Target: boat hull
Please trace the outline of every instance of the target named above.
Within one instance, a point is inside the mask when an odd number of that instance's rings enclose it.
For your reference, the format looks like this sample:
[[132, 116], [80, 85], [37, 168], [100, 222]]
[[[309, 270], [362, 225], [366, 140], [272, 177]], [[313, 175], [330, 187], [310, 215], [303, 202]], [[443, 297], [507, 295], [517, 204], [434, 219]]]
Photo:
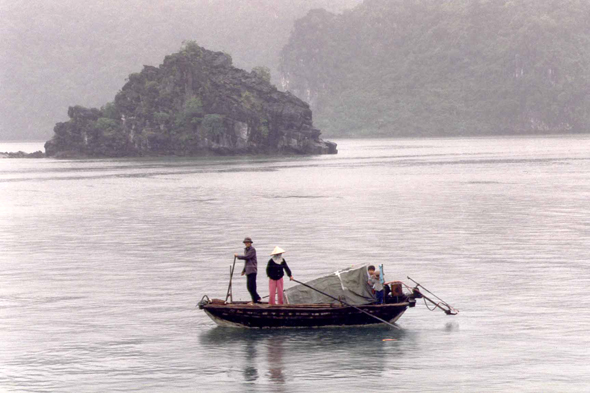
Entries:
[[367, 315], [354, 307], [346, 306], [337, 306], [328, 304], [320, 305], [276, 305], [258, 304], [252, 305], [235, 303], [227, 304], [212, 302], [201, 307], [211, 319], [220, 326], [244, 328], [302, 328], [363, 326], [378, 325], [383, 323], [370, 315], [391, 323], [398, 320], [408, 307], [409, 303], [402, 303], [378, 305], [366, 305], [357, 307], [371, 314]]

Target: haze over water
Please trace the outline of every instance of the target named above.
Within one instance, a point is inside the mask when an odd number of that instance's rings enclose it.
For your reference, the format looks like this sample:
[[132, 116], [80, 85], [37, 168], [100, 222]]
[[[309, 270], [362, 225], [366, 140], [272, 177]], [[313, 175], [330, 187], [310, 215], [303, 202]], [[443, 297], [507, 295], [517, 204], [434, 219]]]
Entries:
[[[208, 391], [297, 392], [308, 391], [585, 392], [590, 384], [589, 358], [590, 294], [590, 137], [586, 136], [461, 139], [340, 140], [338, 155], [307, 157], [228, 157], [88, 160], [0, 159], [0, 392]], [[241, 251], [243, 237], [252, 236], [263, 268], [273, 247], [280, 245], [296, 279], [304, 281], [357, 263], [385, 264], [386, 279], [407, 281], [409, 275], [461, 311], [454, 317], [427, 310], [421, 301], [398, 320], [399, 331], [385, 328], [254, 331], [219, 328], [195, 305], [203, 295], [224, 298], [233, 253]], [[233, 297], [246, 300], [245, 278], [236, 276]], [[257, 278], [261, 296], [269, 293], [262, 269]]]

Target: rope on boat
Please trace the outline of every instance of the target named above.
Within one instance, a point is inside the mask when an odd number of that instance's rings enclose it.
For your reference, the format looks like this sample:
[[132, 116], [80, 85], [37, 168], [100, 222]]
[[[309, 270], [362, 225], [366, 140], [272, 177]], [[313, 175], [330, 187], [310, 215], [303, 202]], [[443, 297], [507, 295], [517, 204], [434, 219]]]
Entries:
[[385, 324], [396, 329], [402, 329], [399, 327], [394, 325], [387, 321], [368, 312], [360, 308], [350, 304], [342, 300], [325, 293], [309, 285], [294, 279], [292, 280], [323, 295], [355, 309], [370, 316], [375, 319], [376, 319]]
[[432, 308], [431, 309], [428, 305], [427, 299], [423, 297], [425, 305], [428, 310], [431, 311], [435, 311], [437, 307], [440, 307], [440, 303], [434, 304], [436, 305]]
[[209, 295], [204, 295], [201, 300], [197, 303], [196, 307], [200, 308], [198, 309], [203, 309], [204, 306], [210, 303], [211, 303], [211, 301], [208, 296]]
[[[419, 283], [409, 277], [406, 277], [417, 285], [411, 290], [415, 293], [420, 295], [416, 297], [423, 297], [425, 302], [426, 307], [431, 311], [437, 308], [439, 308], [444, 311], [448, 315], [455, 315], [459, 313], [459, 311], [427, 289]], [[419, 288], [420, 287], [440, 301], [438, 303], [424, 295]], [[427, 301], [431, 302], [435, 307], [431, 310], [426, 302]]]

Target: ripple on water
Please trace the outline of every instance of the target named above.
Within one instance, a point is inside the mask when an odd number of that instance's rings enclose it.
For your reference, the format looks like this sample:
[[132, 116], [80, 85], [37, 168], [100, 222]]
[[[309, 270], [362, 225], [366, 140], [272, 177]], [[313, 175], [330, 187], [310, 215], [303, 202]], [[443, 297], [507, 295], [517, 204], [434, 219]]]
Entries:
[[[461, 391], [584, 392], [590, 382], [586, 359], [589, 345], [590, 297], [587, 290], [589, 234], [590, 164], [587, 153], [588, 137], [339, 141], [340, 155], [323, 157], [100, 160], [0, 160], [0, 332], [0, 390], [5, 391], [252, 391], [306, 391], [322, 386], [323, 391], [367, 391], [368, 382], [371, 390]], [[381, 328], [256, 331], [217, 328], [195, 305], [202, 295], [224, 298], [234, 252], [241, 252], [243, 236], [253, 236], [262, 268], [273, 247], [280, 244], [296, 279], [305, 281], [355, 263], [384, 263], [386, 278], [407, 280], [408, 275], [462, 311], [456, 317], [428, 311], [421, 302], [398, 321], [401, 331]], [[234, 276], [234, 298], [247, 300], [244, 277]], [[259, 292], [268, 293], [263, 271], [258, 276]]]

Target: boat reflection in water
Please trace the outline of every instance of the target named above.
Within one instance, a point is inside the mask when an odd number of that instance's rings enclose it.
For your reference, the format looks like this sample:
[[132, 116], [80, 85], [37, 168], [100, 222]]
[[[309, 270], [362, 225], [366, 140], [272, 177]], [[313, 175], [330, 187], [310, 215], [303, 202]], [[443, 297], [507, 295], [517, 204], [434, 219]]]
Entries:
[[[353, 377], [364, 379], [371, 375], [376, 376], [386, 371], [393, 372], [403, 367], [402, 359], [406, 350], [413, 349], [415, 340], [412, 333], [401, 330], [393, 330], [382, 325], [376, 325], [371, 328], [345, 328], [259, 330], [216, 327], [203, 332], [199, 336], [200, 343], [215, 362], [209, 366], [210, 370], [202, 371], [235, 381], [242, 381], [246, 387], [253, 383], [260, 384], [271, 384], [276, 387], [272, 390], [282, 392], [285, 384], [291, 386], [299, 381], [324, 381], [328, 378]], [[330, 375], [326, 375], [327, 370], [331, 370]], [[384, 337], [392, 341], [383, 341]]]
[[272, 382], [279, 384], [285, 383], [285, 376], [283, 373], [283, 369], [284, 365], [283, 360], [283, 356], [285, 351], [283, 339], [279, 337], [269, 337], [267, 343], [266, 349], [267, 357], [267, 362], [269, 369], [269, 377]]

